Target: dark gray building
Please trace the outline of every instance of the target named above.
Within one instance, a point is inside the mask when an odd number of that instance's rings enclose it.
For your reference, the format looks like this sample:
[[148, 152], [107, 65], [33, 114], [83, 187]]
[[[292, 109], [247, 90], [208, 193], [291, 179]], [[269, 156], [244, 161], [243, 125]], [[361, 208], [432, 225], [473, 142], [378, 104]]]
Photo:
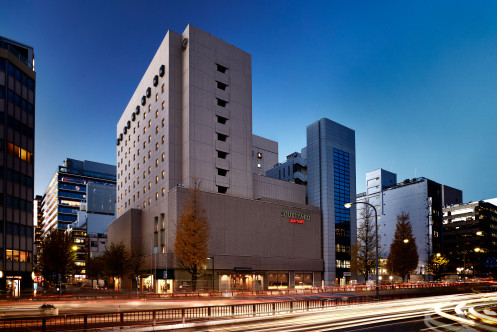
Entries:
[[0, 270], [2, 274], [0, 281], [0, 290], [14, 296], [19, 296], [21, 288], [32, 290], [33, 250], [33, 212], [34, 154], [35, 144], [34, 139], [35, 117], [35, 86], [36, 74], [34, 70], [34, 53], [31, 47], [0, 36], [0, 157], [1, 161], [0, 172], [1, 183], [0, 188], [0, 232]]
[[344, 277], [344, 272], [350, 272], [350, 249], [356, 238], [356, 219], [355, 210], [345, 208], [344, 204], [355, 201], [356, 191], [355, 174], [356, 170], [355, 157], [355, 131], [328, 119], [324, 118], [313, 123], [307, 127], [307, 196], [308, 204], [321, 208], [322, 222], [322, 238], [324, 269], [323, 273], [325, 285], [329, 285], [339, 281], [336, 279]]

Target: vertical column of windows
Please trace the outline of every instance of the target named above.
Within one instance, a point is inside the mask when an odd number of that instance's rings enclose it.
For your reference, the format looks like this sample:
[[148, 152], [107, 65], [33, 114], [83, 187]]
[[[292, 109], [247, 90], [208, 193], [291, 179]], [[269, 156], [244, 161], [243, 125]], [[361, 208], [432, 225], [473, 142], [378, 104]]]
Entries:
[[337, 149], [333, 149], [334, 192], [335, 229], [336, 261], [336, 268], [350, 268], [350, 209], [345, 208], [344, 205], [351, 201], [350, 194], [350, 162], [348, 153]]

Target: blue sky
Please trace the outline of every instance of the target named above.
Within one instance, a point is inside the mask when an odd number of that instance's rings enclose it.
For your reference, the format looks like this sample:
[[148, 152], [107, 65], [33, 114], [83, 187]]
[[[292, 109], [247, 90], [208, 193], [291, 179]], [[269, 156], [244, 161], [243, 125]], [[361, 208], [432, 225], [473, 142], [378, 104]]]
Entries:
[[190, 23], [252, 54], [253, 88], [253, 133], [279, 142], [280, 159], [305, 146], [305, 127], [319, 118], [326, 117], [356, 130], [357, 168], [357, 192], [365, 191], [365, 172], [381, 167], [398, 174], [398, 181], [420, 175], [463, 190], [465, 201], [497, 197], [496, 135], [497, 113], [497, 1], [184, 1], [0, 1], [0, 34], [35, 47], [37, 81], [36, 110], [35, 193], [42, 194], [59, 164], [67, 157], [115, 164], [116, 123], [168, 29], [181, 33]]

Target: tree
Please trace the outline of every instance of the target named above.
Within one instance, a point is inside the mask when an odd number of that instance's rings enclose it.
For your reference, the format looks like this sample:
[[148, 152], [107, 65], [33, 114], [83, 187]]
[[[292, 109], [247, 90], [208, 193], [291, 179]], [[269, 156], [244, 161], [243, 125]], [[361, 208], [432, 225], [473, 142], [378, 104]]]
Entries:
[[207, 260], [208, 246], [208, 227], [206, 213], [202, 203], [202, 199], [200, 189], [200, 181], [194, 178], [193, 186], [189, 191], [184, 204], [183, 209], [178, 221], [175, 243], [174, 246], [176, 255], [181, 265], [187, 272], [191, 274], [192, 290], [195, 291], [198, 277], [204, 272]]
[[428, 272], [432, 272], [435, 276], [435, 280], [440, 280], [442, 275], [442, 273], [444, 273], [449, 262], [449, 259], [439, 253], [437, 253], [431, 258], [430, 263], [428, 266]]
[[[118, 244], [111, 243], [104, 253], [103, 258], [104, 263], [105, 261], [105, 268], [108, 275], [114, 278], [118, 278], [122, 279], [123, 276], [129, 272], [130, 255], [125, 246], [122, 242]], [[119, 290], [119, 284], [118, 287]]]
[[89, 279], [90, 279], [91, 285], [93, 288], [93, 282], [91, 282], [95, 279], [98, 280], [103, 275], [105, 268], [105, 263], [103, 259], [103, 257], [98, 256], [96, 257], [91, 257], [87, 260], [85, 268], [86, 268], [86, 273]]
[[141, 251], [137, 249], [133, 250], [132, 251], [129, 261], [129, 267], [130, 277], [131, 279], [135, 279], [136, 281], [137, 293], [138, 291], [138, 286], [139, 288], [138, 280], [139, 276], [140, 278], [141, 271], [141, 267], [144, 261], [144, 259], [143, 255]]
[[370, 206], [366, 205], [364, 209], [361, 210], [360, 214], [361, 218], [358, 220], [357, 237], [356, 245], [351, 246], [351, 270], [362, 275], [366, 281], [368, 280], [370, 275], [372, 274], [376, 266], [376, 241], [375, 218], [374, 211]]
[[412, 227], [409, 218], [409, 214], [402, 213], [401, 215], [397, 217], [396, 229], [393, 241], [390, 247], [390, 251], [387, 260], [387, 269], [392, 275], [397, 274], [403, 278], [414, 271], [418, 265], [419, 257], [415, 240], [412, 233]]
[[39, 263], [43, 277], [47, 280], [51, 280], [55, 282], [58, 275], [63, 276], [72, 272], [74, 268], [74, 263], [76, 258], [76, 254], [74, 250], [72, 250], [72, 240], [71, 235], [60, 229], [55, 229], [44, 238], [41, 244], [41, 248], [39, 258]]

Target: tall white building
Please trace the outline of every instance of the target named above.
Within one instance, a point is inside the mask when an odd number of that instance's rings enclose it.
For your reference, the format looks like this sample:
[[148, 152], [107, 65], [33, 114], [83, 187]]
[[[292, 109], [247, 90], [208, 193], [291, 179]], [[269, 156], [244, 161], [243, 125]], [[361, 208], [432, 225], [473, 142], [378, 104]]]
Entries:
[[[386, 258], [396, 230], [397, 215], [408, 214], [412, 227], [418, 250], [419, 259], [418, 268], [414, 274], [420, 279], [427, 273], [426, 268], [431, 255], [442, 251], [443, 218], [442, 207], [447, 204], [462, 203], [462, 191], [443, 185], [422, 177], [397, 182], [396, 174], [380, 168], [366, 174], [367, 191], [357, 195], [357, 202], [367, 202], [375, 206], [378, 214], [378, 235], [380, 236], [381, 258]], [[357, 204], [357, 224], [360, 225], [363, 219], [362, 215], [365, 205]]]
[[117, 218], [109, 227], [108, 236], [109, 242], [121, 242], [145, 255], [143, 286], [159, 291], [172, 288], [189, 278], [178, 264], [174, 251], [175, 232], [186, 194], [186, 188], [191, 187], [195, 179], [200, 180], [210, 230], [209, 249], [216, 287], [222, 289], [258, 289], [320, 284], [323, 262], [321, 256], [321, 243], [311, 239], [320, 239], [320, 217], [318, 208], [306, 205], [305, 187], [265, 177], [263, 172], [277, 162], [277, 143], [252, 134], [252, 102], [251, 55], [193, 26], [189, 25], [181, 35], [169, 30], [117, 124]]

